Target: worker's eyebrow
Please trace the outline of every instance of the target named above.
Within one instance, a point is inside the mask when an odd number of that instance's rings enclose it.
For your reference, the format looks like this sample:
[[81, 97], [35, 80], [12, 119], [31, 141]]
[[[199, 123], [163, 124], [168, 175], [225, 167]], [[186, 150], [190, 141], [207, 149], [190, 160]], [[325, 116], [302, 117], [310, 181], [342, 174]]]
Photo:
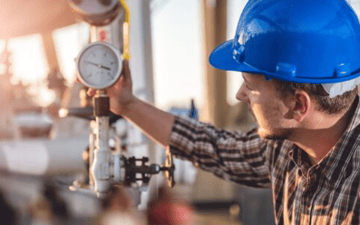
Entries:
[[246, 79], [244, 75], [243, 74], [242, 76], [244, 81], [247, 87], [253, 90], [256, 88], [253, 86], [257, 86], [252, 84], [254, 83], [251, 83], [249, 79]]
[[249, 84], [249, 82], [244, 76], [243, 74], [242, 76], [245, 82]]

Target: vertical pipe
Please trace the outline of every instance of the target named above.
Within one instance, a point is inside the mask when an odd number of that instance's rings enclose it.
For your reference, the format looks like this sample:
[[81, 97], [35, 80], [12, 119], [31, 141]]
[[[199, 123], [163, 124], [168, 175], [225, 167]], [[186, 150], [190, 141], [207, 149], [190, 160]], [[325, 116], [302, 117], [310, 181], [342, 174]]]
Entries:
[[154, 92], [153, 75], [153, 71], [152, 50], [152, 43], [151, 22], [150, 1], [151, 0], [144, 0], [146, 1], [141, 1], [142, 7], [142, 31], [143, 29], [142, 37], [144, 49], [143, 47], [144, 64], [146, 73], [145, 80], [146, 78], [147, 90], [146, 89], [147, 96], [147, 100], [153, 103], [155, 102]]
[[[91, 168], [93, 164], [94, 158], [94, 152], [95, 150], [94, 145], [96, 138], [94, 133], [90, 132], [89, 137], [89, 170], [89, 184], [90, 188], [94, 189], [94, 179], [92, 171], [91, 173]], [[93, 123], [93, 121], [91, 121], [90, 126], [95, 126], [95, 125], [91, 123]], [[93, 129], [92, 127], [91, 129]]]
[[[132, 0], [128, 2], [131, 11], [130, 42], [131, 59], [130, 64], [133, 76], [133, 80], [138, 79], [133, 84], [134, 93], [139, 95], [138, 97], [145, 99], [147, 102], [154, 103], [155, 101], [154, 95], [153, 74], [152, 49], [151, 21], [150, 0]], [[155, 143], [147, 138], [146, 140], [149, 159], [151, 163], [160, 163], [156, 156], [156, 152]], [[157, 191], [158, 185], [154, 176], [150, 181], [148, 192], [146, 193], [147, 197], [157, 196]], [[146, 202], [146, 198], [141, 202]], [[144, 207], [142, 203], [140, 207]]]
[[101, 198], [105, 197], [111, 185], [110, 178], [110, 162], [111, 154], [108, 143], [109, 139], [109, 97], [105, 95], [102, 90], [97, 90], [97, 94], [94, 98], [94, 114], [96, 118], [96, 123], [95, 134], [96, 136], [95, 143], [94, 160], [91, 169], [93, 175], [95, 187], [95, 191], [98, 197]]
[[108, 148], [108, 142], [109, 118], [105, 116], [96, 117], [96, 125], [97, 129], [95, 142], [94, 161], [91, 170], [94, 177], [95, 190], [98, 197], [101, 198], [105, 197], [107, 192], [110, 188], [111, 183], [110, 182], [110, 151]]
[[208, 58], [212, 50], [218, 45], [225, 41], [226, 41], [227, 14], [227, 0], [202, 0], [203, 9], [204, 31], [205, 67], [205, 77], [207, 89], [206, 92], [206, 102], [208, 115], [206, 116], [206, 120], [212, 122], [219, 127], [224, 127], [226, 124], [226, 114], [229, 108], [226, 97], [227, 91], [226, 72], [215, 69], [208, 62]]
[[47, 60], [50, 70], [52, 70], [56, 68], [59, 68], [58, 63], [56, 52], [56, 49], [53, 40], [52, 36], [52, 32], [51, 30], [43, 33], [42, 32], [42, 37]]
[[[204, 38], [205, 71], [206, 91], [206, 108], [205, 112], [209, 115], [202, 115], [202, 118], [213, 123], [218, 127], [226, 127], [226, 122], [227, 114], [229, 106], [227, 102], [226, 72], [214, 68], [208, 63], [208, 58], [212, 50], [218, 45], [225, 41], [226, 41], [226, 18], [227, 0], [202, 0], [204, 32], [203, 36]], [[216, 201], [221, 201], [228, 200], [233, 197], [229, 193], [232, 188], [231, 184], [212, 175], [201, 170], [199, 170], [197, 174], [197, 178], [193, 188], [193, 201], [209, 201], [209, 199]], [[203, 185], [211, 183], [213, 185]]]
[[[154, 93], [153, 74], [152, 48], [151, 19], [150, 4], [150, 0], [141, 1], [142, 7], [141, 6], [142, 12], [142, 26], [143, 34], [142, 32], [143, 47], [144, 45], [143, 52], [143, 57], [145, 69], [146, 75], [145, 73], [146, 85], [146, 94], [148, 102], [154, 103], [155, 101]], [[153, 163], [160, 163], [156, 156], [157, 156], [156, 151], [155, 143], [148, 139], [149, 161]], [[150, 180], [149, 189], [149, 196], [157, 196], [157, 192], [159, 184], [158, 185], [156, 177], [152, 177], [154, 178]]]

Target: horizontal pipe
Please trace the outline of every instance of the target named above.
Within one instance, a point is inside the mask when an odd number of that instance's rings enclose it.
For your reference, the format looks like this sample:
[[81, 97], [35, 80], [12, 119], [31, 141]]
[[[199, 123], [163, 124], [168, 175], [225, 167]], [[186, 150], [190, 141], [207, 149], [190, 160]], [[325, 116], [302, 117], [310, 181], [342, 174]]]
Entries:
[[0, 169], [13, 173], [32, 175], [50, 175], [79, 172], [85, 170], [84, 163], [82, 157], [83, 152], [88, 145], [88, 136], [83, 137], [67, 138], [54, 140], [40, 139], [35, 139], [12, 141], [0, 141]]

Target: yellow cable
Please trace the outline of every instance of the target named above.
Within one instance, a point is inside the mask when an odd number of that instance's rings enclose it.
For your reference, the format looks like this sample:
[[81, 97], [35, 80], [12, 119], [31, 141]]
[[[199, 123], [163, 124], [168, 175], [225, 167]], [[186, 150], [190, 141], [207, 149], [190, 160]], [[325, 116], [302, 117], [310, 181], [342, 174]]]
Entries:
[[119, 0], [121, 4], [125, 11], [125, 21], [123, 25], [123, 37], [124, 47], [123, 45], [124, 50], [123, 55], [123, 59], [129, 60], [130, 58], [129, 44], [130, 36], [130, 10], [126, 1], [124, 0]]

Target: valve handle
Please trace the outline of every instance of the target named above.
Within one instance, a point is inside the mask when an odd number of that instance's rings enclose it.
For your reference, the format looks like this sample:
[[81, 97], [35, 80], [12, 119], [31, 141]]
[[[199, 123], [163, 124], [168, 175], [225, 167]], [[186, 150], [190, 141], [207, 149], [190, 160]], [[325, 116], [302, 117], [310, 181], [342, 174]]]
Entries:
[[173, 187], [175, 186], [175, 182], [174, 177], [175, 166], [173, 162], [173, 155], [171, 153], [169, 148], [167, 148], [166, 151], [166, 155], [165, 166], [160, 169], [165, 172], [164, 173], [164, 174], [167, 179], [168, 183], [168, 186], [172, 188]]
[[[59, 116], [63, 118], [66, 117], [71, 116], [88, 120], [95, 120], [95, 116], [93, 114], [93, 107], [73, 107], [69, 108], [63, 108], [59, 110]], [[109, 123], [112, 124], [116, 122], [118, 120], [123, 118], [122, 116], [114, 114], [115, 113], [110, 112], [109, 115]]]
[[[145, 165], [148, 161], [148, 157], [139, 158], [131, 157], [128, 159], [124, 158], [125, 160], [126, 176], [125, 174], [126, 179], [125, 179], [127, 184], [129, 184], [138, 181], [142, 181], [145, 185], [149, 182], [151, 175], [161, 173], [159, 172], [163, 171], [165, 176], [167, 179], [169, 187], [174, 187], [175, 183], [174, 178], [174, 173], [175, 167], [173, 163], [173, 157], [169, 150], [167, 150], [167, 156], [165, 161], [164, 166], [160, 166], [157, 164], [152, 164], [149, 166]], [[137, 178], [135, 174], [141, 174], [141, 178]], [[136, 166], [136, 162], [141, 162], [141, 165]]]

